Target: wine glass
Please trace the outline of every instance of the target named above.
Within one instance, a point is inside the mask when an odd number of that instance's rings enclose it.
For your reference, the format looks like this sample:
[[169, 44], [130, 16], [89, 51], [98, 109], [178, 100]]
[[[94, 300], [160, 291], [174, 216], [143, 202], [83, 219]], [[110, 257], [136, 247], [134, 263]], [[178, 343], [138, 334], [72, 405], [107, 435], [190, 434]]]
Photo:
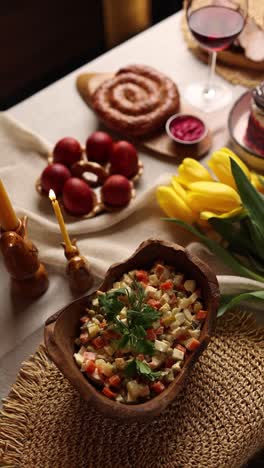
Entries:
[[219, 82], [215, 83], [215, 72], [217, 52], [222, 51], [228, 48], [242, 31], [244, 27], [247, 14], [247, 0], [186, 0], [186, 14], [189, 27], [192, 34], [202, 47], [207, 50], [211, 58], [210, 63], [209, 75], [207, 82], [195, 82], [187, 86], [184, 93], [186, 100], [196, 107], [206, 112], [210, 112], [215, 111], [227, 105], [232, 97], [231, 89]]

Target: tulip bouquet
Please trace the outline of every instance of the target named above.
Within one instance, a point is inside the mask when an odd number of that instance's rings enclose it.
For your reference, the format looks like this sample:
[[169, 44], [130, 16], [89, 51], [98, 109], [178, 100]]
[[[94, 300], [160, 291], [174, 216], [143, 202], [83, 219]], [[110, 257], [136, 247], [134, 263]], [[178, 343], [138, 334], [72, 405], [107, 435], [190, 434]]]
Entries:
[[[194, 235], [238, 274], [259, 281], [263, 282], [263, 290], [248, 294], [253, 297], [264, 300], [264, 178], [250, 171], [244, 163], [228, 148], [223, 148], [213, 153], [208, 163], [211, 172], [194, 159], [186, 158], [179, 167], [177, 176], [172, 176], [170, 185], [157, 187], [157, 199], [160, 206], [169, 217], [164, 219], [186, 229]], [[230, 305], [234, 305], [241, 299], [245, 299], [243, 293], [240, 298], [226, 298], [220, 309], [220, 316], [224, 313]]]

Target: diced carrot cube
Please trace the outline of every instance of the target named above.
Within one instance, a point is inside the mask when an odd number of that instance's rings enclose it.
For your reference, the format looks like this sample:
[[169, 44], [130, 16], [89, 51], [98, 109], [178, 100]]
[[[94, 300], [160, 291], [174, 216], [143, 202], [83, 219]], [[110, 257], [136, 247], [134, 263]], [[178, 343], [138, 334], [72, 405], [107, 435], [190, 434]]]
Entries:
[[105, 386], [102, 391], [102, 392], [106, 397], [114, 399], [112, 398], [116, 398], [117, 394], [118, 393], [113, 392], [110, 388]]
[[113, 330], [106, 330], [103, 335], [104, 338], [110, 340], [115, 340], [120, 338], [122, 336], [119, 333]]
[[161, 306], [161, 305], [160, 301], [156, 300], [152, 298], [150, 298], [149, 300], [148, 298], [147, 304], [154, 308], [158, 310]]
[[148, 283], [149, 281], [149, 276], [147, 272], [143, 270], [137, 270], [135, 274], [137, 280], [144, 283]]
[[116, 375], [111, 376], [108, 380], [109, 385], [112, 387], [117, 388], [119, 387], [121, 382], [121, 378], [116, 374]]
[[161, 275], [164, 271], [165, 267], [161, 264], [157, 264], [155, 268], [155, 271], [157, 275]]
[[151, 329], [147, 329], [146, 332], [147, 339], [151, 341], [155, 341], [156, 337], [156, 334], [153, 328], [149, 328]]
[[91, 360], [88, 360], [86, 364], [85, 370], [88, 374], [92, 374], [95, 371], [96, 367], [95, 362]]
[[193, 338], [192, 338], [186, 343], [186, 347], [189, 351], [193, 351], [199, 348], [200, 344], [200, 343], [197, 339]]
[[162, 283], [161, 282], [160, 288], [163, 290], [168, 290], [173, 288], [173, 282], [170, 280], [168, 280], [166, 281]]
[[92, 340], [92, 343], [96, 349], [100, 349], [104, 347], [105, 343], [105, 340], [100, 336], [98, 336], [98, 337]]
[[156, 382], [151, 385], [151, 389], [157, 394], [159, 394], [163, 392], [165, 388], [165, 386], [162, 382], [158, 381], [159, 382]]
[[156, 335], [162, 335], [164, 331], [164, 327], [162, 326], [159, 327], [159, 328], [155, 330]]
[[82, 344], [86, 344], [89, 340], [89, 336], [87, 332], [83, 333], [81, 333], [80, 338], [81, 345]]
[[197, 320], [201, 320], [205, 319], [207, 315], [207, 311], [200, 309], [196, 314], [196, 318]]

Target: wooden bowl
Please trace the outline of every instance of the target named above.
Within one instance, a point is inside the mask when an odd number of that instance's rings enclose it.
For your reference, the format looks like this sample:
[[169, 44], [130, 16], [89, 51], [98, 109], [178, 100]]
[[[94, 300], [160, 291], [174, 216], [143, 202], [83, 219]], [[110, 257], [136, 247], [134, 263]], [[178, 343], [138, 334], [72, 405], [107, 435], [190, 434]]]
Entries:
[[144, 422], [156, 416], [172, 402], [180, 391], [192, 364], [206, 347], [215, 328], [219, 294], [218, 282], [215, 275], [206, 264], [179, 245], [165, 241], [154, 239], [149, 239], [141, 244], [132, 256], [124, 262], [111, 266], [107, 272], [103, 282], [99, 289], [103, 291], [109, 290], [114, 282], [118, 280], [124, 273], [134, 269], [150, 268], [156, 260], [162, 260], [169, 265], [175, 266], [178, 271], [185, 273], [191, 278], [195, 279], [202, 292], [204, 304], [208, 312], [200, 338], [201, 344], [198, 350], [191, 353], [186, 360], [181, 372], [177, 375], [172, 383], [159, 395], [144, 403], [131, 405], [116, 402], [109, 399], [99, 392], [84, 376], [80, 371], [73, 358], [74, 348], [74, 341], [79, 335], [80, 324], [79, 320], [84, 312], [84, 308], [88, 307], [92, 294], [77, 300], [64, 308], [46, 321], [45, 332], [45, 342], [49, 356], [64, 375], [78, 391], [86, 401], [89, 401], [91, 406], [107, 417], [123, 419], [127, 422], [134, 420]]

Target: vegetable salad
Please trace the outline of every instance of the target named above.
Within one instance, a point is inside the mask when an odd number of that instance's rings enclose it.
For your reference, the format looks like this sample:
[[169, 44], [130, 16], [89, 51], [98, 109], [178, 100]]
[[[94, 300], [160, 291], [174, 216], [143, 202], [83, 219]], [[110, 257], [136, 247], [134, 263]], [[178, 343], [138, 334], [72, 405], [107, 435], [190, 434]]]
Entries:
[[106, 292], [98, 290], [81, 320], [81, 331], [76, 343], [78, 350], [74, 355], [77, 365], [90, 381], [95, 384], [106, 397], [126, 404], [141, 403], [163, 392], [180, 372], [189, 353], [200, 347], [199, 340], [202, 326], [208, 312], [204, 309], [200, 290], [193, 279], [186, 278], [182, 273], [176, 272], [174, 267], [165, 265], [161, 262], [156, 262], [150, 270], [133, 270], [123, 275], [119, 281], [114, 283], [112, 289]]

